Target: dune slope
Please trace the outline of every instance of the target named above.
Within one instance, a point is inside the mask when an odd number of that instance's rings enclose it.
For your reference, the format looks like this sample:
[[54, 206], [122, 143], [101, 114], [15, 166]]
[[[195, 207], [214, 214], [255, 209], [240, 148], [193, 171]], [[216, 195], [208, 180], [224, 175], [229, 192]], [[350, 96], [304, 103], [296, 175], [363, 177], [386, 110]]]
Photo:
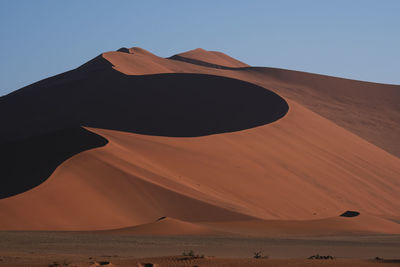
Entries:
[[[238, 66], [240, 67], [221, 68], [212, 64], [198, 64], [194, 62], [182, 61], [175, 57], [174, 60], [159, 57], [139, 48], [132, 48], [133, 54], [114, 52], [103, 53], [103, 58], [110, 62], [116, 70], [129, 75], [136, 75], [158, 73], [187, 72], [192, 73], [204, 73], [234, 78], [250, 82], [269, 89], [286, 98], [291, 99], [341, 126], [398, 157], [400, 156], [400, 144], [397, 140], [400, 133], [400, 86], [359, 81], [288, 70], [272, 68]], [[201, 50], [191, 50], [189, 54], [198, 61], [206, 62], [210, 58]]]
[[[277, 122], [243, 131], [192, 138], [161, 137], [98, 129], [89, 129], [110, 141], [106, 146], [78, 154], [61, 165], [46, 182], [30, 191], [0, 201], [0, 210], [5, 219], [0, 222], [1, 229], [95, 230], [127, 227], [150, 222], [164, 216], [191, 222], [248, 220], [255, 219], [314, 219], [336, 216], [347, 210], [354, 210], [366, 213], [393, 215], [398, 214], [400, 208], [398, 199], [400, 167], [399, 159], [374, 146], [323, 118], [294, 103], [289, 103], [291, 108], [286, 116]], [[50, 203], [47, 199], [57, 199]]]

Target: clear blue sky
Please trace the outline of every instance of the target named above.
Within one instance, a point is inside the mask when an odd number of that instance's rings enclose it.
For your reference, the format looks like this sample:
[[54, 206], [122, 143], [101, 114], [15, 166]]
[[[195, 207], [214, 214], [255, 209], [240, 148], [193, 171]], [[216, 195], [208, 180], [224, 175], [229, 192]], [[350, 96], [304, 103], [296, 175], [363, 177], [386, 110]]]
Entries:
[[63, 1], [47, 0], [0, 0], [0, 96], [39, 80], [74, 68], [103, 52], [125, 47], [139, 46], [164, 57], [199, 47], [209, 50], [216, 50], [224, 52], [251, 65], [277, 67], [370, 81], [400, 84], [400, 0], [380, 0], [370, 1], [366, 0], [302, 1], [254, 1], [230, 0], [224, 1], [190, 0], [184, 1], [162, 0], [158, 1], [74, 0]]

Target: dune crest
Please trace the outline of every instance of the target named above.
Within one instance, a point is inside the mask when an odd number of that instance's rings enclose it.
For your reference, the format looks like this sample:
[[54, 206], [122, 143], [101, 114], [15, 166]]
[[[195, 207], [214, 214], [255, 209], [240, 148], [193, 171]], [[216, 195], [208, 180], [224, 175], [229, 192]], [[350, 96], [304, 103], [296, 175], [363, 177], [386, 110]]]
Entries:
[[196, 49], [192, 50], [182, 53], [180, 53], [170, 57], [169, 59], [177, 60], [194, 64], [202, 66], [210, 67], [219, 69], [220, 68], [235, 68], [248, 67], [250, 66], [229, 56], [223, 53], [215, 51], [207, 51], [201, 48]]

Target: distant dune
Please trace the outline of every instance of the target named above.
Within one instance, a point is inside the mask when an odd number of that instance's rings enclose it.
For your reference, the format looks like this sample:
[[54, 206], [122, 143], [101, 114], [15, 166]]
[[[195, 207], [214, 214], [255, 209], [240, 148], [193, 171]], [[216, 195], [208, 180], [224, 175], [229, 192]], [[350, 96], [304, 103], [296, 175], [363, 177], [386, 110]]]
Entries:
[[230, 57], [223, 53], [215, 51], [208, 51], [198, 48], [193, 50], [178, 54], [171, 57], [168, 59], [173, 59], [204, 66], [208, 67], [221, 68], [228, 68], [226, 69], [233, 68], [248, 67], [250, 66], [235, 59]]
[[400, 234], [400, 230], [397, 224], [377, 217], [361, 215], [360, 217], [356, 218], [333, 217], [314, 220], [248, 220], [221, 222], [207, 222], [191, 223], [171, 218], [162, 218], [150, 223], [124, 228], [105, 231], [99, 231], [104, 234], [143, 236], [149, 235], [156, 236], [181, 235], [179, 236], [190, 235], [194, 236], [199, 235], [219, 236], [234, 235], [252, 237], [298, 237], [305, 236], [310, 237], [324, 235], [340, 235], [342, 236], [360, 234]]
[[[400, 135], [400, 86], [377, 84], [293, 71], [249, 66], [222, 53], [197, 49], [165, 59], [140, 48], [124, 48], [116, 52], [107, 52], [76, 69], [33, 84], [0, 98], [0, 113], [10, 115], [1, 117], [0, 144], [6, 148], [15, 143], [26, 157], [20, 163], [23, 169], [26, 163], [37, 167], [32, 150], [59, 158], [50, 168], [31, 176], [29, 172], [8, 171], [6, 179], [0, 180], [3, 186], [14, 180], [13, 188], [2, 186], [0, 204], [0, 230], [74, 230], [85, 231], [104, 230], [108, 233], [143, 235], [248, 235], [252, 236], [379, 233], [384, 234], [400, 234], [400, 225], [394, 219], [400, 212], [400, 145], [395, 137]], [[80, 138], [64, 135], [67, 147], [78, 147], [67, 153], [62, 149], [51, 150], [46, 154], [39, 148], [49, 146], [45, 137], [27, 147], [26, 141], [71, 127], [75, 129], [82, 127], [95, 138], [80, 144]], [[348, 217], [338, 216], [347, 211], [359, 212], [360, 216]], [[10, 162], [17, 164], [15, 158], [10, 158]], [[8, 152], [1, 155], [7, 159]]]

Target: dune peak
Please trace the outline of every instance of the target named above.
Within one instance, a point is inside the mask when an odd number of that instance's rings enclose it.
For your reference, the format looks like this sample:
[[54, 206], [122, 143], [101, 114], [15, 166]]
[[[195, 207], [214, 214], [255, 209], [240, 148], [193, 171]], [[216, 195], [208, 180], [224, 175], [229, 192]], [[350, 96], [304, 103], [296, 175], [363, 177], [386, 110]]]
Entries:
[[140, 47], [133, 47], [129, 48], [125, 47], [122, 47], [115, 51], [129, 54], [139, 54], [143, 55], [152, 56], [156, 57], [157, 56], [147, 50], [144, 49]]
[[186, 52], [183, 53], [196, 52], [210, 52], [202, 48], [196, 48], [191, 50], [190, 50]]
[[140, 47], [132, 47], [128, 50], [130, 50], [132, 54], [139, 54], [151, 56], [157, 57], [159, 57], [149, 51]]

